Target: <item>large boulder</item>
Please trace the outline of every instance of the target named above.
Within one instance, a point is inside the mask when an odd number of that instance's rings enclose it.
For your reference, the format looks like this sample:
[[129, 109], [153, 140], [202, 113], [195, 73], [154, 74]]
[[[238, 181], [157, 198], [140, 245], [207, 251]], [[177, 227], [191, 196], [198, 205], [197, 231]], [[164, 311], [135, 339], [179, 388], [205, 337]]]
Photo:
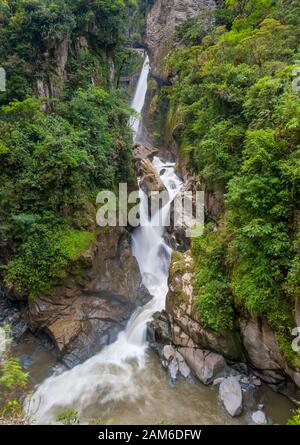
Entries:
[[253, 412], [251, 416], [253, 422], [257, 425], [266, 425], [268, 422], [266, 415], [262, 410], [258, 410], [254, 412]]
[[141, 144], [135, 144], [134, 147], [133, 154], [133, 158], [134, 162], [140, 162], [145, 159], [149, 159], [151, 162], [153, 159], [153, 157], [158, 155], [159, 153], [159, 149]]
[[85, 264], [82, 274], [75, 274], [68, 279], [63, 286], [55, 290], [54, 294], [40, 296], [29, 303], [28, 310], [30, 325], [32, 330], [46, 332], [52, 339], [56, 347], [59, 357], [67, 366], [71, 367], [85, 360], [95, 354], [104, 346], [115, 340], [119, 331], [125, 327], [130, 316], [137, 306], [142, 305], [150, 300], [151, 296], [142, 283], [142, 279], [136, 258], [131, 255], [128, 232], [122, 228], [112, 228], [108, 231], [100, 231], [95, 245], [83, 255]]
[[196, 348], [178, 348], [178, 351], [182, 356], [194, 374], [203, 384], [207, 385], [213, 382], [217, 377], [221, 375], [226, 371], [227, 367], [226, 363], [223, 356], [214, 353], [209, 351], [203, 350]]
[[158, 172], [153, 165], [149, 159], [143, 159], [139, 165], [139, 174], [141, 178], [140, 181], [140, 185], [146, 193], [150, 196], [151, 192], [161, 192], [166, 191], [166, 187], [164, 185]]
[[286, 382], [287, 378], [289, 376], [300, 389], [300, 368], [292, 369], [288, 364], [282, 355], [275, 334], [269, 325], [267, 321], [256, 317], [246, 319], [240, 319], [240, 329], [242, 338], [248, 361], [256, 368], [256, 372], [262, 379], [268, 383], [276, 385]]
[[172, 345], [164, 345], [162, 352], [162, 363], [165, 368], [167, 368], [172, 382], [174, 383], [176, 382], [177, 374], [179, 373], [186, 379], [190, 377], [191, 373], [191, 369], [190, 369], [181, 353], [176, 350]]
[[285, 380], [284, 371], [286, 365], [279, 349], [275, 335], [266, 321], [258, 318], [251, 318], [240, 320], [240, 328], [243, 341], [249, 362], [263, 375], [264, 379], [271, 383], [278, 383]]
[[161, 312], [154, 313], [153, 319], [148, 323], [147, 330], [147, 339], [153, 348], [158, 349], [163, 348], [164, 345], [168, 345], [172, 342], [172, 338], [169, 317], [165, 310]]
[[85, 295], [84, 292], [72, 291], [59, 298], [45, 297], [41, 297], [30, 306], [31, 325], [43, 331], [49, 335], [55, 345], [59, 357], [66, 366], [72, 367], [94, 355], [104, 346], [114, 341], [120, 329], [125, 327], [128, 319], [132, 313], [133, 307], [130, 301], [113, 294], [100, 292], [93, 295]]
[[219, 394], [220, 398], [223, 403], [225, 408], [229, 414], [233, 417], [240, 415], [242, 412], [243, 407], [243, 403], [242, 392], [240, 384], [237, 378], [232, 376], [225, 379], [221, 382], [219, 389]]

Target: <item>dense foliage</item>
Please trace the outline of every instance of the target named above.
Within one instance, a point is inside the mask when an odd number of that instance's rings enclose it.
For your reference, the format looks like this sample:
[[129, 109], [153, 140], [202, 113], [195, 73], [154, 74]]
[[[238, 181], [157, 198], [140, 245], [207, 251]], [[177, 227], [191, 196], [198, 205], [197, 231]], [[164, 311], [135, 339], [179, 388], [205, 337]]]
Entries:
[[19, 400], [24, 393], [27, 385], [28, 376], [22, 367], [19, 360], [12, 355], [11, 346], [10, 348], [11, 340], [9, 333], [9, 326], [0, 327], [0, 393], [1, 397], [0, 406], [0, 419], [3, 418], [18, 419], [22, 418], [22, 408]]
[[179, 31], [182, 44], [170, 61], [171, 74], [178, 77], [173, 86], [163, 89], [168, 95], [171, 109], [177, 109], [186, 124], [180, 139], [182, 153], [188, 153], [191, 165], [202, 177], [210, 190], [225, 193], [226, 215], [217, 232], [207, 233], [202, 240], [195, 242], [194, 253], [198, 265], [197, 278], [198, 301], [203, 319], [211, 327], [218, 329], [230, 328], [233, 302], [242, 311], [267, 318], [277, 333], [282, 349], [291, 361], [296, 360], [290, 346], [290, 330], [293, 326], [293, 309], [295, 300], [299, 297], [300, 262], [299, 225], [300, 160], [300, 99], [293, 73], [299, 59], [300, 9], [298, 1], [252, 0], [248, 1], [232, 0], [216, 13], [216, 26], [204, 35], [201, 28], [197, 34], [197, 22], [191, 22], [191, 28], [186, 24]]
[[[128, 181], [132, 178], [131, 155], [131, 133], [127, 125], [130, 111], [121, 92], [115, 89], [118, 72], [128, 54], [121, 44], [126, 24], [126, 8], [130, 4], [122, 0], [25, 0], [0, 0], [0, 63], [7, 71], [7, 91], [0, 94], [0, 203], [0, 239], [2, 270], [6, 284], [30, 296], [43, 292], [48, 292], [66, 276], [69, 267], [94, 240], [95, 200], [98, 191], [104, 188], [112, 189], [121, 181]], [[38, 81], [42, 82], [43, 92], [38, 89]]]
[[[127, 2], [122, 0], [0, 0], [0, 57], [1, 65], [6, 69], [8, 82], [7, 95], [2, 95], [2, 99], [22, 99], [33, 94], [36, 80], [52, 78], [52, 88], [64, 88], [66, 94], [73, 88], [76, 81], [85, 84], [92, 76], [95, 82], [107, 86], [110, 64], [108, 63], [111, 53], [120, 42], [124, 32]], [[66, 48], [69, 43], [67, 66], [71, 76], [65, 84], [62, 78], [66, 53]], [[56, 65], [59, 60], [60, 66]]]
[[288, 425], [300, 425], [300, 409], [296, 409], [294, 414], [290, 420], [289, 418]]

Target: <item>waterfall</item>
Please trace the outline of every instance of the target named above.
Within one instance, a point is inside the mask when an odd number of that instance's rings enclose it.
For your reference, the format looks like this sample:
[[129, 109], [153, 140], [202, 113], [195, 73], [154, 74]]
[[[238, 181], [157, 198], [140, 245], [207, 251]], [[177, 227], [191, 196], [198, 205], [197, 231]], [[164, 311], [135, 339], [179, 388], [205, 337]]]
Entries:
[[[123, 400], [134, 402], [139, 395], [138, 375], [146, 364], [147, 343], [146, 339], [147, 323], [151, 320], [154, 313], [161, 310], [165, 307], [165, 299], [168, 289], [168, 271], [171, 255], [171, 250], [164, 240], [164, 226], [157, 227], [154, 221], [150, 220], [148, 225], [137, 228], [132, 235], [132, 245], [133, 253], [138, 262], [144, 283], [153, 297], [149, 303], [137, 309], [130, 319], [125, 330], [121, 332], [114, 343], [104, 348], [101, 352], [84, 363], [60, 374], [52, 376], [43, 382], [37, 389], [28, 403], [27, 409], [35, 422], [41, 424], [45, 424], [53, 422], [57, 413], [69, 407], [75, 408], [80, 413], [96, 403], [102, 405]], [[171, 203], [181, 186], [181, 182], [175, 173], [175, 164], [165, 163], [158, 158], [154, 158], [153, 164], [160, 174], [161, 178], [169, 193], [169, 201], [162, 210], [162, 219], [167, 218]], [[144, 64], [133, 102], [133, 106], [137, 112], [141, 111], [145, 99], [149, 66], [148, 56]], [[139, 190], [141, 202], [140, 209], [141, 219], [149, 219], [146, 204], [147, 197], [143, 190]], [[134, 116], [131, 122], [136, 137], [140, 124], [140, 119]]]
[[142, 111], [145, 101], [147, 90], [147, 85], [149, 72], [150, 68], [149, 62], [149, 58], [150, 57], [146, 56], [139, 79], [133, 100], [131, 104], [131, 108], [138, 114], [134, 115], [130, 118], [130, 127], [132, 128], [134, 135], [134, 142], [137, 139], [140, 127], [141, 120], [140, 115]]

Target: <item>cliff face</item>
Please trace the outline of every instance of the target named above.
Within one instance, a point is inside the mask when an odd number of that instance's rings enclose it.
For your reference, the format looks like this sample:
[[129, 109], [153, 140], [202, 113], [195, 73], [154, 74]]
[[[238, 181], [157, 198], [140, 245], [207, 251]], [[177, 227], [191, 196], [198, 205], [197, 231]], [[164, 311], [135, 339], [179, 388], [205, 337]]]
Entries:
[[47, 334], [52, 340], [60, 360], [70, 368], [89, 358], [105, 346], [115, 340], [119, 331], [126, 326], [127, 321], [136, 307], [147, 303], [152, 298], [142, 283], [142, 279], [136, 258], [131, 255], [129, 233], [123, 228], [116, 227], [108, 231], [99, 231], [96, 242], [88, 251], [84, 252], [80, 259], [82, 272], [70, 274], [61, 287], [57, 288], [51, 296], [45, 295], [37, 297], [28, 305], [27, 311], [30, 330], [34, 332], [41, 332]]
[[164, 61], [169, 52], [174, 46], [174, 38], [177, 27], [185, 21], [203, 13], [202, 21], [211, 20], [205, 13], [215, 8], [217, 3], [213, 0], [157, 0], [147, 17], [146, 42], [151, 62], [152, 73], [155, 77], [164, 78], [167, 74], [167, 70], [164, 64]]

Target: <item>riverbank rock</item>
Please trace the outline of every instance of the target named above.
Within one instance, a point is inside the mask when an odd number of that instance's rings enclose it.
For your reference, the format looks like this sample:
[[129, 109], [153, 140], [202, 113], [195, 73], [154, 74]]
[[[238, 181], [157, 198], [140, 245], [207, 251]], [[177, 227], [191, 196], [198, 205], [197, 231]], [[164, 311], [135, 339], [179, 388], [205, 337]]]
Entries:
[[183, 356], [171, 345], [165, 345], [161, 353], [162, 357], [162, 363], [165, 368], [167, 368], [172, 382], [175, 385], [178, 373], [187, 380], [191, 374], [191, 370], [187, 364]]
[[220, 374], [224, 373], [227, 367], [226, 363], [224, 359], [221, 355], [209, 351], [193, 348], [179, 348], [178, 351], [182, 356], [194, 374], [203, 384], [207, 385], [213, 382]]
[[163, 312], [158, 312], [154, 314], [152, 321], [148, 323], [147, 328], [147, 339], [151, 346], [153, 348], [159, 351], [165, 345], [172, 344], [172, 338], [170, 324], [168, 315], [166, 311], [161, 311]]
[[264, 412], [260, 410], [253, 412], [251, 416], [253, 422], [257, 425], [266, 425], [268, 423], [267, 418]]
[[229, 414], [233, 417], [240, 415], [242, 412], [243, 407], [242, 406], [242, 392], [240, 384], [236, 377], [229, 377], [221, 382], [219, 389], [219, 394], [220, 398], [223, 403], [225, 408]]
[[112, 228], [108, 231], [99, 233], [96, 244], [84, 255], [87, 265], [81, 276], [71, 276], [62, 287], [58, 288], [52, 296], [41, 296], [30, 302], [28, 309], [31, 330], [45, 332], [50, 336], [55, 345], [60, 359], [70, 368], [97, 353], [104, 346], [115, 340], [120, 330], [125, 327], [130, 316], [136, 307], [150, 301], [151, 297], [149, 293], [142, 284], [142, 279], [137, 261], [132, 255], [130, 249], [128, 232], [122, 228]]
[[273, 332], [265, 320], [254, 318], [245, 320], [240, 320], [240, 327], [241, 333], [249, 361], [263, 377], [267, 382], [276, 384], [285, 380], [284, 371], [286, 364], [280, 352], [275, 336]]

